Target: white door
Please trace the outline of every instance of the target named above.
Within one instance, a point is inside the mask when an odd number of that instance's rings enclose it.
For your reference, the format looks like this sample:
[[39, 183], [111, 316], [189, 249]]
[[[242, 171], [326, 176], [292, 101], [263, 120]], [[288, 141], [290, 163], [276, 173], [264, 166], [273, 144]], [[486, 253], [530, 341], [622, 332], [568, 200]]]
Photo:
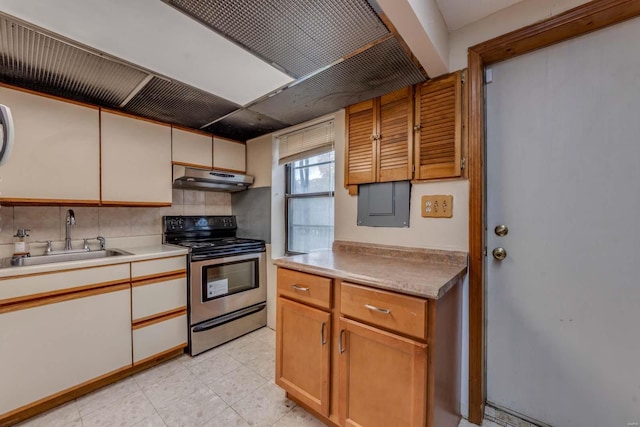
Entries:
[[[487, 118], [487, 398], [490, 403], [557, 427], [624, 427], [640, 421], [640, 212], [640, 19], [634, 20], [491, 66], [493, 81], [486, 86]], [[499, 262], [492, 257], [493, 248], [506, 248], [507, 258]], [[508, 226], [508, 235], [499, 238], [493, 230], [500, 223]]]

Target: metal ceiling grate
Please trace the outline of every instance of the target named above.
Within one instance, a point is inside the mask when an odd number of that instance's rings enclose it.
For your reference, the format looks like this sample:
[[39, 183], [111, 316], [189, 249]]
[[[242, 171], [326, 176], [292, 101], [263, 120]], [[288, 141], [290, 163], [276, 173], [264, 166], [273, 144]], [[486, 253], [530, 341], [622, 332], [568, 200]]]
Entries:
[[131, 113], [158, 120], [194, 128], [199, 128], [241, 107], [224, 99], [203, 91], [178, 83], [155, 77], [125, 105], [124, 110]]
[[297, 124], [312, 119], [366, 99], [370, 99], [425, 80], [419, 69], [412, 61], [395, 38], [390, 38], [365, 51], [331, 67], [324, 71], [250, 107], [251, 110], [264, 114], [286, 123]]
[[270, 63], [275, 64], [296, 78], [308, 75], [387, 35], [389, 31], [381, 21], [366, 0], [267, 0], [263, 1], [245, 0], [163, 0], [233, 41], [253, 52]]
[[0, 15], [0, 81], [10, 84], [84, 102], [113, 107], [120, 105], [135, 88], [143, 81], [147, 74], [134, 68], [102, 57], [98, 55], [76, 47], [34, 30]]
[[216, 135], [242, 141], [244, 141], [288, 127], [290, 124], [284, 123], [272, 118], [253, 111], [242, 109], [219, 121], [203, 129]]

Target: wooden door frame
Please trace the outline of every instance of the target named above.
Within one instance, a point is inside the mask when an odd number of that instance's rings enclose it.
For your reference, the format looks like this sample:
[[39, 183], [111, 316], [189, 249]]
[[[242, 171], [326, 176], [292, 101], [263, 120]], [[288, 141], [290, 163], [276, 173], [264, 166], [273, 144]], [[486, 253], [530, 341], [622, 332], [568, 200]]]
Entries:
[[570, 39], [635, 17], [640, 16], [640, 0], [594, 0], [540, 22], [525, 27], [468, 48], [468, 85], [469, 106], [468, 110], [469, 172], [470, 189], [469, 202], [469, 415], [469, 422], [480, 425], [483, 419], [486, 394], [485, 367], [485, 312], [486, 272], [484, 266], [485, 253], [486, 193], [486, 170], [484, 92], [484, 71], [486, 66], [498, 62]]

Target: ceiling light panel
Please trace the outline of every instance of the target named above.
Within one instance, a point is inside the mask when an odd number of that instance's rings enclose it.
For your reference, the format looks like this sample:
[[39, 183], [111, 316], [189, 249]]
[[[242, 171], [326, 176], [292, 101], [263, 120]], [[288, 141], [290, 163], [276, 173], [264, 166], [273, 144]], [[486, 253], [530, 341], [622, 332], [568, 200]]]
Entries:
[[6, 83], [79, 101], [117, 108], [148, 74], [68, 44], [24, 26], [20, 23], [0, 15], [0, 81]]
[[124, 110], [130, 113], [166, 122], [194, 128], [198, 128], [231, 112], [240, 108], [240, 106], [216, 96], [182, 84], [169, 81], [155, 77], [125, 105]]
[[333, 66], [275, 95], [249, 107], [252, 110], [269, 116], [286, 123], [297, 124], [335, 111], [339, 109], [367, 99], [370, 99], [425, 80], [425, 78], [395, 38], [390, 38], [365, 51]]
[[50, 1], [28, 0], [0, 0], [0, 10], [6, 13], [93, 48], [161, 75], [214, 94], [240, 105], [246, 104], [291, 82], [292, 78], [254, 55], [164, 3], [157, 0], [62, 0]]
[[269, 62], [277, 65], [293, 76], [299, 78], [312, 73], [387, 35], [388, 31], [366, 0], [266, 0], [262, 1], [248, 0], [162, 0], [172, 5]]
[[203, 129], [216, 135], [242, 141], [254, 138], [258, 136], [273, 132], [290, 126], [290, 124], [285, 123], [264, 115], [250, 110], [242, 109]]

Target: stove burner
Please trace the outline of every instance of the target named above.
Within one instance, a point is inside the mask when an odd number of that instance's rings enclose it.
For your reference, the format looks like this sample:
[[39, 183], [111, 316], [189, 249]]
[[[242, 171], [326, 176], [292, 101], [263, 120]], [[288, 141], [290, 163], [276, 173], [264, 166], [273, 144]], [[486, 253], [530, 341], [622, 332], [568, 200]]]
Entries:
[[192, 260], [204, 260], [234, 254], [239, 254], [265, 251], [265, 241], [235, 237], [236, 226], [235, 217], [231, 216], [184, 216], [174, 217], [168, 216], [164, 218], [165, 225], [164, 242], [189, 248]]

